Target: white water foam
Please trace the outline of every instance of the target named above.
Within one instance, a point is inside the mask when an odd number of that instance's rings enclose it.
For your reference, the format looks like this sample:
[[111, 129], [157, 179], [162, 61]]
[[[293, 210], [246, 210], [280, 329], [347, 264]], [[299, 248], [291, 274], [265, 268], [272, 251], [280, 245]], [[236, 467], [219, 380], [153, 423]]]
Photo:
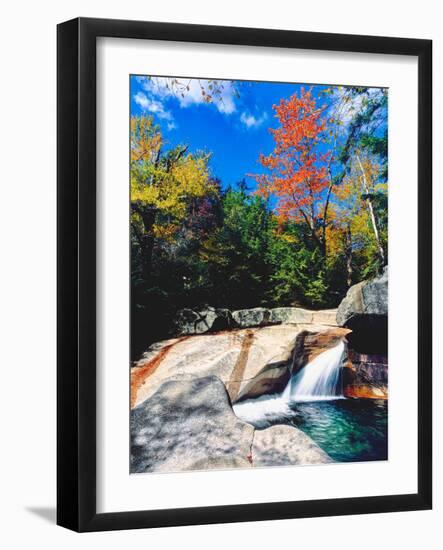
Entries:
[[233, 405], [234, 412], [240, 419], [253, 425], [258, 428], [266, 428], [279, 421], [290, 419], [296, 414], [290, 405], [298, 402], [331, 400], [344, 398], [342, 388], [340, 384], [340, 369], [345, 348], [344, 342], [340, 341], [338, 345], [320, 354], [290, 379], [282, 394], [264, 395], [258, 398], [242, 401]]
[[263, 395], [257, 398], [245, 400], [233, 405], [234, 413], [242, 420], [258, 428], [265, 428], [273, 425], [276, 421], [283, 420], [289, 420], [294, 416], [294, 412], [290, 407], [288, 401], [283, 398], [283, 394], [273, 394], [271, 395]]

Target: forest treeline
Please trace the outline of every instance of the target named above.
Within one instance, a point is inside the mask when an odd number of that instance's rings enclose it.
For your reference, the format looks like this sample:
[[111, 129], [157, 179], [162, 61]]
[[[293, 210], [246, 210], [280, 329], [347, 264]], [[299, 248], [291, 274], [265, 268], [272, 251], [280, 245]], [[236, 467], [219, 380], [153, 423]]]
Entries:
[[131, 314], [132, 353], [134, 357], [151, 342], [169, 336], [176, 311], [185, 307], [198, 309], [209, 305], [233, 309], [263, 306], [273, 307], [294, 305], [317, 309], [337, 306], [351, 284], [376, 275], [387, 262], [387, 94], [385, 90], [346, 88], [337, 93], [336, 89], [326, 89], [324, 103], [309, 89], [282, 100], [274, 109], [278, 124], [271, 131], [275, 146], [272, 152], [259, 158], [262, 169], [259, 174], [248, 174], [232, 187], [219, 180], [209, 167], [210, 153], [189, 150], [186, 144], [168, 149], [160, 130], [151, 116], [131, 117]]

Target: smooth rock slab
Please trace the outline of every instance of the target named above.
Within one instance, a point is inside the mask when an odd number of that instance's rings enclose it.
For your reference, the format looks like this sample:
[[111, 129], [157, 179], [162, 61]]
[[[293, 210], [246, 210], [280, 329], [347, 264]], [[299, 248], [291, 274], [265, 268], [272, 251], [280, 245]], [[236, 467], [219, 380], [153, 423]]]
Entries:
[[[180, 339], [173, 339], [152, 346], [138, 363], [131, 370], [132, 385], [131, 394], [133, 405], [137, 405], [145, 399], [150, 397], [167, 378], [180, 378], [185, 379], [215, 375], [222, 380], [231, 392], [231, 400], [236, 397], [248, 380], [252, 378], [267, 364], [289, 359], [297, 335], [300, 331], [299, 327], [287, 325], [229, 331], [220, 333], [191, 336]], [[161, 361], [156, 360], [161, 353]]]
[[252, 467], [250, 454], [254, 428], [238, 419], [232, 411], [224, 384], [215, 375], [202, 378], [187, 380], [169, 380], [162, 384], [156, 393], [133, 410], [131, 414], [131, 473], [154, 472], [175, 472], [189, 470], [204, 470], [217, 468]]
[[324, 310], [314, 311], [312, 321], [315, 324], [324, 324], [333, 326], [337, 326], [336, 316], [337, 314], [337, 309], [330, 309], [328, 310]]
[[256, 430], [252, 447], [252, 458], [254, 467], [325, 464], [334, 462], [312, 439], [303, 432], [295, 427], [282, 425], [276, 425], [263, 430]]
[[[184, 379], [214, 375], [221, 379], [227, 388], [232, 402], [241, 397], [245, 399], [259, 396], [263, 393], [273, 393], [281, 391], [288, 379], [292, 369], [294, 347], [299, 336], [304, 331], [313, 335], [326, 332], [331, 334], [331, 327], [324, 325], [284, 324], [183, 337], [153, 344], [138, 363], [131, 370], [131, 402], [134, 407], [154, 394], [161, 384], [169, 378]], [[318, 349], [328, 348], [326, 334], [325, 339], [317, 340], [320, 345]], [[345, 334], [350, 331], [332, 328]], [[306, 354], [305, 363], [310, 355]]]

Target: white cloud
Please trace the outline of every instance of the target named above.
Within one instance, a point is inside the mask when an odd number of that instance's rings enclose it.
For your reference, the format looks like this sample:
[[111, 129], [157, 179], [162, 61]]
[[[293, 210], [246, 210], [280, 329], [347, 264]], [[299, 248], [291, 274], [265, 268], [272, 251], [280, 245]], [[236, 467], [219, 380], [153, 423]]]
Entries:
[[143, 92], [139, 92], [134, 95], [134, 101], [145, 111], [151, 112], [156, 115], [161, 119], [172, 121], [173, 117], [169, 111], [165, 110], [163, 103], [160, 101], [148, 98]]
[[362, 108], [365, 100], [375, 97], [382, 92], [380, 88], [367, 88], [364, 93], [359, 93], [354, 95], [350, 95], [346, 87], [339, 86], [334, 89], [331, 97], [333, 101], [328, 109], [331, 116], [341, 121], [344, 126], [348, 125]]
[[[184, 108], [194, 104], [199, 104], [214, 105], [220, 113], [231, 114], [236, 110], [235, 97], [235, 90], [231, 81], [216, 81], [216, 88], [221, 92], [214, 95], [213, 90], [214, 81], [199, 79], [191, 79], [183, 78], [177, 79], [166, 77], [138, 77], [138, 81], [142, 86], [145, 91], [160, 99], [165, 99], [174, 98], [178, 101], [180, 106]], [[210, 102], [205, 101], [208, 94], [214, 99]]]
[[257, 117], [251, 114], [247, 114], [246, 112], [242, 112], [241, 117], [240, 115], [240, 120], [248, 129], [253, 128], [257, 128], [261, 126], [267, 119], [268, 117], [266, 112], [263, 112], [262, 116]]
[[168, 132], [169, 131], [176, 129], [178, 127], [176, 123], [174, 122], [168, 122], [167, 125]]

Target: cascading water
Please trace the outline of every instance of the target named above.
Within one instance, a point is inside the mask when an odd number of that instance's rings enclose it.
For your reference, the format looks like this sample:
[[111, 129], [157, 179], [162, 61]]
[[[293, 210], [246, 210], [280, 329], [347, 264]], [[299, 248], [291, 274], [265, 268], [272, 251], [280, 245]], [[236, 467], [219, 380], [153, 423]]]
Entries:
[[342, 388], [340, 383], [341, 377], [340, 369], [345, 348], [344, 342], [340, 341], [336, 346], [321, 353], [296, 374], [292, 376], [282, 394], [264, 395], [258, 398], [243, 401], [233, 405], [234, 412], [240, 418], [258, 428], [265, 428], [279, 421], [290, 419], [294, 414], [291, 404], [302, 401], [314, 401], [338, 399], [343, 398]]
[[344, 349], [344, 342], [340, 341], [338, 345], [325, 351], [319, 355], [292, 377], [284, 393], [288, 391], [288, 396], [289, 401], [311, 401], [336, 399], [343, 396], [343, 388], [339, 384], [341, 378], [340, 371]]

